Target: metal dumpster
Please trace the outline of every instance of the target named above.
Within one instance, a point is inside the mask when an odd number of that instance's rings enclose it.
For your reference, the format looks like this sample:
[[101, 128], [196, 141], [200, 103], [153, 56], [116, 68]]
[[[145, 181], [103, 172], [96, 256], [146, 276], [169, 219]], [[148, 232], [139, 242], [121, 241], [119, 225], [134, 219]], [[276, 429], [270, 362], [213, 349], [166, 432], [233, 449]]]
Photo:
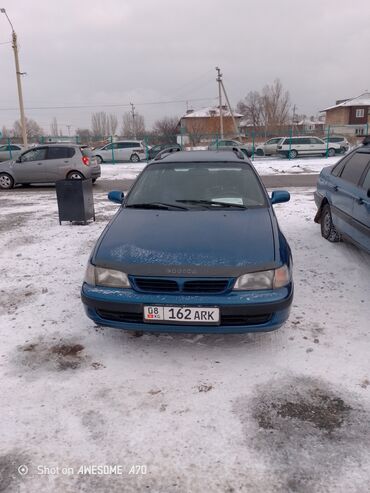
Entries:
[[76, 222], [83, 222], [85, 225], [89, 219], [93, 219], [95, 222], [95, 217], [92, 180], [76, 180], [61, 180], [56, 182], [56, 189], [59, 217], [59, 221], [60, 225], [63, 221]]

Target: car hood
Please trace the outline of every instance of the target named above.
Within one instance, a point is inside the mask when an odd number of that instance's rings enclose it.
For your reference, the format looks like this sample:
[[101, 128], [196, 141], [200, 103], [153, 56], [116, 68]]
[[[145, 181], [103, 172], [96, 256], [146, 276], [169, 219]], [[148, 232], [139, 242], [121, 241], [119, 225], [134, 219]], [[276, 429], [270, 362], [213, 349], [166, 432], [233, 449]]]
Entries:
[[180, 211], [167, 211], [128, 209], [122, 208], [107, 227], [96, 246], [91, 259], [92, 263], [99, 266], [121, 270], [129, 274], [144, 275], [178, 275], [195, 276], [204, 275], [235, 276], [244, 273], [277, 267], [278, 236], [272, 222], [277, 221], [268, 208], [242, 210]]

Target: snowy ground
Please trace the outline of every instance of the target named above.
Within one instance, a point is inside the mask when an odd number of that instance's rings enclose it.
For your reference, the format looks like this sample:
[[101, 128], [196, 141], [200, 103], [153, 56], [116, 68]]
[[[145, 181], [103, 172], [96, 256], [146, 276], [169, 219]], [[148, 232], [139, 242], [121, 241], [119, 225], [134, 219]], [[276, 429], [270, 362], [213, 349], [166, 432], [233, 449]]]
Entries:
[[[329, 166], [334, 164], [343, 156], [336, 156], [331, 158], [315, 157], [308, 157], [291, 160], [285, 158], [263, 157], [255, 157], [253, 163], [260, 175], [287, 174], [310, 174], [312, 173], [319, 174], [323, 167]], [[146, 162], [135, 163], [103, 164], [101, 165], [103, 179], [135, 179], [145, 166]]]
[[[290, 492], [309, 493], [368, 492], [370, 477], [370, 371], [369, 367], [370, 257], [346, 243], [330, 244], [321, 238], [318, 226], [313, 223], [315, 208], [311, 190], [292, 190], [292, 202], [275, 206], [281, 225], [293, 248], [296, 292], [291, 317], [284, 327], [274, 333], [230, 336], [146, 335], [140, 338], [120, 330], [97, 328], [84, 314], [79, 297], [79, 292], [86, 262], [94, 242], [117, 207], [101, 195], [96, 195], [97, 222], [86, 226], [58, 224], [55, 191], [31, 192], [13, 190], [0, 196], [0, 491], [33, 493], [106, 492]], [[83, 474], [79, 466], [121, 466], [115, 470], [123, 474]], [[20, 465], [28, 466], [28, 475], [16, 471]]]

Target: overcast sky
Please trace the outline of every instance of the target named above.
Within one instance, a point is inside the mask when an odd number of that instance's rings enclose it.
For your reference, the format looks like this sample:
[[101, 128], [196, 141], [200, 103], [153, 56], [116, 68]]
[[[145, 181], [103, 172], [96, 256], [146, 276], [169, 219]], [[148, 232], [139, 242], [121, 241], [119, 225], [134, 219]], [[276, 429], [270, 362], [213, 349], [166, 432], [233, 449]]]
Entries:
[[[368, 62], [370, 42], [370, 0], [324, 0], [301, 1], [297, 0], [231, 0], [225, 1], [211, 0], [94, 0], [0, 0], [0, 7], [5, 7], [19, 38], [21, 70], [28, 73], [22, 78], [26, 116], [35, 119], [48, 133], [52, 117], [57, 117], [59, 124], [72, 125], [71, 134], [78, 127], [90, 127], [92, 111], [114, 112], [120, 119], [128, 106], [106, 107], [101, 105], [126, 105], [133, 102], [149, 128], [157, 118], [164, 116], [181, 116], [186, 110], [186, 103], [143, 104], [187, 99], [189, 107], [196, 109], [216, 103], [217, 91], [215, 66], [220, 65], [230, 100], [233, 106], [251, 90], [258, 90], [278, 77], [289, 92], [299, 114], [311, 115], [341, 99], [356, 96], [370, 88], [370, 67]], [[0, 14], [0, 125], [11, 126], [19, 116], [13, 53], [10, 45], [11, 29], [4, 14]], [[75, 106], [92, 106], [88, 108], [29, 109], [44, 106]]]

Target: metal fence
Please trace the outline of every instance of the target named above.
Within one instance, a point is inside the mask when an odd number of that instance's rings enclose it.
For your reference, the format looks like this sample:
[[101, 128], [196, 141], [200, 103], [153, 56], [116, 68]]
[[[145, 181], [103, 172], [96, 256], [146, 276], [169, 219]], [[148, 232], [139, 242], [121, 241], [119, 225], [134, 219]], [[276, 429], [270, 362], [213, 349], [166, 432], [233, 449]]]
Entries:
[[[360, 144], [365, 136], [369, 134], [369, 125], [323, 125], [315, 128], [305, 127], [297, 125], [274, 127], [248, 127], [241, 129], [240, 134], [224, 134], [221, 139], [220, 134], [201, 132], [187, 132], [183, 128], [179, 133], [162, 135], [152, 133], [136, 136], [138, 138], [113, 136], [90, 136], [86, 137], [74, 136], [46, 136], [34, 137], [29, 145], [53, 143], [71, 143], [89, 146], [95, 150], [104, 147], [110, 150], [111, 155], [106, 162], [115, 164], [119, 162], [115, 142], [122, 140], [139, 140], [143, 145], [146, 161], [149, 156], [149, 148], [159, 144], [177, 144], [184, 150], [195, 150], [206, 149], [210, 146], [217, 149], [219, 145], [223, 147], [225, 140], [238, 142], [247, 148], [253, 159], [256, 155], [256, 151], [259, 145], [273, 138], [304, 136], [313, 136], [321, 138], [326, 142], [326, 155], [328, 155], [329, 143], [329, 138], [333, 136], [344, 136], [352, 146]], [[0, 138], [0, 151], [2, 151], [2, 160], [4, 160], [4, 152], [8, 154], [7, 159], [13, 159], [15, 153], [13, 146], [21, 143], [21, 138]]]

